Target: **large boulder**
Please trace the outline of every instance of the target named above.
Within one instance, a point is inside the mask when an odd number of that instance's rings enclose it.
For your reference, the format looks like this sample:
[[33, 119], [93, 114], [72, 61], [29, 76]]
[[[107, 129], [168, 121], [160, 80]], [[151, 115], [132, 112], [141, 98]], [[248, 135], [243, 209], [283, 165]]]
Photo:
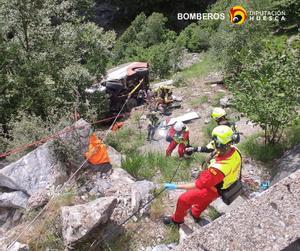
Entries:
[[300, 169], [300, 145], [297, 145], [292, 149], [288, 151], [279, 159], [275, 165], [276, 174], [273, 178], [271, 184], [274, 184], [286, 177], [297, 170]]
[[9, 251], [29, 251], [29, 246], [25, 244], [23, 244], [19, 242], [15, 242], [9, 249], [6, 250]]
[[0, 187], [4, 188], [8, 188], [12, 190], [21, 190], [23, 189], [19, 186], [21, 185], [16, 184], [11, 178], [1, 173], [0, 174]]
[[95, 229], [97, 229], [103, 224], [107, 223], [116, 205], [117, 201], [115, 197], [103, 197], [90, 202], [85, 204], [73, 206], [62, 207], [61, 210], [62, 222], [63, 228], [62, 230], [64, 242], [66, 246], [71, 247], [77, 244], [81, 241], [88, 239]]
[[133, 184], [131, 188], [131, 204], [132, 210], [133, 212], [137, 211], [142, 204], [145, 203], [150, 200], [153, 196], [150, 192], [155, 188], [155, 184], [152, 182], [145, 180], [141, 181], [138, 181]]
[[114, 169], [115, 168], [120, 168], [121, 166], [122, 157], [121, 153], [120, 153], [112, 147], [111, 146], [107, 146], [107, 149], [110, 160], [110, 162]]
[[0, 194], [0, 209], [1, 207], [6, 208], [26, 208], [28, 199], [28, 195], [27, 195], [20, 191], [16, 191], [14, 192], [4, 193]]
[[81, 119], [77, 121], [73, 125], [65, 128], [60, 135], [59, 139], [61, 140], [61, 144], [65, 145], [69, 147], [70, 147], [72, 154], [72, 160], [74, 164], [79, 165], [83, 162], [85, 161], [84, 154], [87, 151], [88, 147], [91, 126], [89, 123], [82, 119]]
[[[48, 141], [23, 157], [17, 161], [8, 165], [0, 170], [0, 186], [9, 188], [15, 190], [23, 191], [31, 195], [37, 191], [45, 189], [51, 190], [64, 182], [67, 178], [66, 167], [62, 161], [61, 162], [55, 152], [55, 145], [52, 141]], [[86, 150], [88, 145], [88, 140], [90, 129], [90, 124], [81, 119], [71, 126], [66, 128], [60, 133], [59, 137], [62, 141], [64, 145], [69, 145], [76, 149], [76, 155], [82, 163], [84, 160], [83, 154]]]
[[54, 156], [53, 152], [50, 147], [51, 142], [48, 142], [29, 153], [17, 161], [7, 166], [0, 170], [0, 174], [8, 177], [12, 180], [14, 184], [17, 184], [30, 195], [39, 189], [56, 186], [64, 182], [67, 177], [65, 165]]

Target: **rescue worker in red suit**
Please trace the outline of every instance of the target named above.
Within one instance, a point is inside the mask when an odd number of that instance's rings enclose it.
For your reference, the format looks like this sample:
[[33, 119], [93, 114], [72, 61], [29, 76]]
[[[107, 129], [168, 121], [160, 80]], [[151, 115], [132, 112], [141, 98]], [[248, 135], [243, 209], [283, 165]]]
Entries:
[[167, 138], [167, 141], [170, 141], [170, 143], [166, 151], [166, 156], [170, 156], [178, 144], [178, 153], [180, 158], [184, 157], [185, 149], [189, 144], [189, 130], [187, 126], [182, 122], [181, 121], [177, 121], [174, 126], [170, 128]]
[[176, 224], [178, 225], [184, 222], [184, 218], [189, 209], [194, 220], [199, 222], [201, 213], [207, 208], [210, 203], [220, 196], [223, 190], [229, 188], [231, 184], [238, 180], [240, 176], [241, 166], [241, 156], [237, 148], [232, 145], [232, 137], [234, 133], [230, 127], [223, 125], [214, 128], [212, 135], [217, 152], [216, 154], [210, 162], [208, 169], [201, 172], [194, 183], [182, 184], [166, 183], [165, 188], [169, 190], [176, 189], [183, 189], [188, 190], [178, 198], [176, 210], [172, 216], [165, 216], [163, 220], [165, 224]]

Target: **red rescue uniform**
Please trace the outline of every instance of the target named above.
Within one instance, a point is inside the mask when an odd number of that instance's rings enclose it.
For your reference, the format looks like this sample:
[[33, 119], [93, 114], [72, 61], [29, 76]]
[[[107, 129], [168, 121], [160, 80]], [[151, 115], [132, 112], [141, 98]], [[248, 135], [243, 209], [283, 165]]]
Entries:
[[166, 151], [166, 156], [170, 156], [178, 144], [178, 151], [179, 157], [183, 157], [184, 155], [185, 149], [186, 147], [189, 143], [189, 131], [187, 127], [181, 132], [180, 133], [176, 132], [174, 128], [172, 127], [171, 126], [169, 133], [169, 135], [172, 139]]
[[184, 218], [186, 215], [187, 211], [191, 208], [192, 215], [196, 218], [199, 218], [201, 213], [205, 210], [212, 201], [219, 197], [218, 191], [215, 186], [221, 184], [221, 189], [225, 189], [238, 179], [240, 171], [241, 165], [241, 159], [240, 155], [235, 147], [231, 147], [230, 151], [226, 154], [222, 156], [216, 155], [214, 159], [211, 162], [209, 168], [201, 172], [197, 179], [195, 183], [196, 188], [188, 190], [179, 197], [177, 203], [176, 211], [172, 216], [172, 220], [177, 223], [181, 223], [184, 222]]

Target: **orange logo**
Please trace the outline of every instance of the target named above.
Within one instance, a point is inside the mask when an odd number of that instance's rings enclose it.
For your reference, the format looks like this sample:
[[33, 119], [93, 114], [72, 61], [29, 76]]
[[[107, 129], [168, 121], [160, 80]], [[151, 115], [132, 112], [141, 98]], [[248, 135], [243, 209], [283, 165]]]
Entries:
[[235, 6], [230, 9], [230, 21], [235, 24], [241, 25], [246, 21], [247, 17], [247, 13], [245, 9], [241, 6]]

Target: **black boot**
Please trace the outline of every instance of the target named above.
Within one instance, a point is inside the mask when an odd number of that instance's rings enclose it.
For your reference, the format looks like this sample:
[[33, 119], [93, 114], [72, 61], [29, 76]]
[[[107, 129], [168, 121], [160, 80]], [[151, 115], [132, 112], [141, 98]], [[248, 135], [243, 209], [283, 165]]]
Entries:
[[180, 224], [184, 223], [182, 222], [179, 223], [174, 221], [173, 220], [171, 216], [164, 216], [163, 219], [163, 223], [166, 225], [174, 225], [178, 227], [180, 226]]
[[201, 226], [204, 226], [210, 223], [209, 221], [200, 217], [197, 217], [193, 216], [192, 212], [191, 211], [190, 209], [189, 212], [190, 216], [195, 220], [193, 221]]

